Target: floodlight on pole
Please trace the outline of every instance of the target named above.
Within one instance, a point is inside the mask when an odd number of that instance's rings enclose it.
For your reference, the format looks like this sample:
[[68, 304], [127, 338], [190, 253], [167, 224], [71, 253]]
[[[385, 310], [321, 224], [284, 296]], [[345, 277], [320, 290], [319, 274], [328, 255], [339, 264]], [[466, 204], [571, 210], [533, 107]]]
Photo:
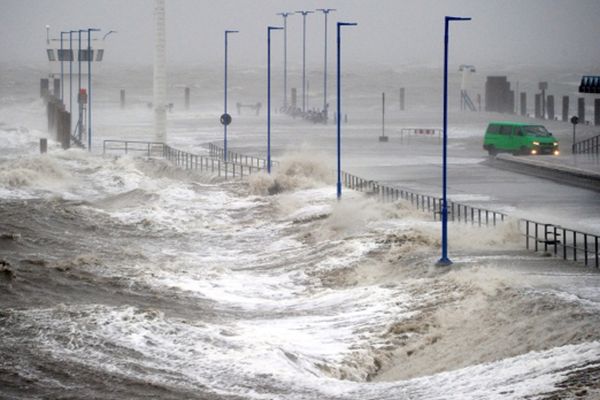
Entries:
[[305, 112], [306, 110], [306, 16], [311, 13], [314, 13], [314, 11], [306, 10], [308, 11], [296, 11], [297, 14], [301, 14], [303, 17], [303, 64], [302, 85], [302, 111]]
[[283, 28], [284, 32], [284, 90], [284, 110], [287, 111], [288, 104], [287, 99], [287, 42], [287, 17], [294, 13], [288, 12], [283, 12], [276, 14], [283, 17], [284, 24]]
[[227, 113], [228, 109], [228, 99], [227, 95], [228, 81], [228, 35], [234, 33], [240, 32], [236, 30], [225, 30], [224, 35], [225, 42], [224, 59], [224, 119], [223, 123], [224, 131], [224, 161], [227, 162], [227, 127], [230, 121]]
[[61, 88], [60, 89], [60, 98], [61, 102], [63, 102], [64, 96], [64, 71], [63, 64], [64, 58], [63, 39], [63, 35], [69, 33], [69, 31], [61, 31], [60, 34], [60, 51], [59, 56], [61, 64], [60, 83]]
[[72, 31], [69, 31], [69, 81], [69, 112], [72, 118], [72, 60], [73, 62], [72, 34], [77, 32], [79, 31], [70, 30]]
[[358, 23], [341, 22], [337, 22], [337, 199], [340, 200], [342, 195], [341, 172], [341, 26], [356, 26]]
[[271, 171], [271, 136], [270, 132], [271, 118], [271, 30], [283, 30], [283, 27], [278, 27], [268, 26], [267, 29], [267, 90], [267, 171], [270, 175]]
[[325, 8], [323, 9], [317, 9], [317, 11], [321, 11], [324, 15], [324, 92], [323, 111], [325, 114], [326, 119], [327, 117], [327, 108], [328, 110], [327, 103], [327, 42], [328, 24], [327, 22], [328, 18], [328, 14], [331, 12], [336, 11], [336, 9]]
[[88, 69], [88, 151], [92, 152], [92, 84], [91, 80], [92, 78], [91, 71], [93, 58], [91, 44], [91, 33], [100, 31], [100, 29], [92, 28], [87, 28], [88, 38], [88, 49], [87, 53]]
[[452, 263], [448, 256], [447, 201], [447, 109], [448, 87], [448, 54], [449, 32], [449, 23], [452, 21], [466, 21], [471, 20], [471, 18], [465, 17], [457, 17], [445, 16], [445, 23], [444, 50], [444, 66], [443, 111], [443, 149], [442, 162], [443, 166], [442, 170], [442, 191], [443, 189], [441, 216], [442, 222], [442, 254], [436, 265], [441, 266], [450, 266]]

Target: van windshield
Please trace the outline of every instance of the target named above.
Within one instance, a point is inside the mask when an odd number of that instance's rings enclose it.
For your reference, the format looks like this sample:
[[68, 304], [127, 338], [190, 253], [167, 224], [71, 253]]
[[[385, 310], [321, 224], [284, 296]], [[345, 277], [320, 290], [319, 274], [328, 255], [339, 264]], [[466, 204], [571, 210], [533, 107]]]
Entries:
[[530, 136], [546, 137], [550, 137], [553, 135], [548, 131], [547, 131], [545, 127], [540, 125], [541, 126], [526, 126], [522, 127], [522, 129], [525, 135]]

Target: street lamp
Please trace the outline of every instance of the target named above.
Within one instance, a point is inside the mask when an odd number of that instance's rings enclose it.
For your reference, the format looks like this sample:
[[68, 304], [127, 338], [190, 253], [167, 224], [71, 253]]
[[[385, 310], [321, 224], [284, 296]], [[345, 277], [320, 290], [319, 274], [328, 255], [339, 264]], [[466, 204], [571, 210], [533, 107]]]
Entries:
[[227, 162], [227, 127], [231, 120], [231, 119], [227, 113], [228, 109], [227, 93], [228, 81], [228, 35], [232, 33], [238, 33], [238, 31], [232, 30], [225, 30], [224, 39], [225, 37], [225, 43], [224, 76], [224, 113], [222, 122], [224, 127], [224, 161]]
[[91, 36], [91, 32], [101, 31], [100, 29], [92, 28], [87, 28], [88, 40], [88, 49], [87, 53], [88, 67], [88, 151], [92, 151], [92, 94], [91, 71], [92, 59]]
[[280, 27], [267, 26], [267, 61], [268, 65], [267, 72], [267, 171], [270, 175], [271, 171], [271, 160], [270, 131], [271, 109], [271, 30], [284, 30]]
[[341, 175], [341, 45], [341, 26], [356, 26], [358, 23], [337, 22], [337, 199], [340, 200], [342, 192]]
[[82, 57], [81, 53], [82, 49], [81, 48], [81, 33], [87, 30], [78, 30], [78, 90], [78, 121], [75, 128], [79, 142], [82, 143], [82, 126], [83, 122], [82, 107], [80, 102], [81, 90], [82, 86], [81, 75], [81, 65]]
[[452, 264], [451, 260], [448, 257], [447, 232], [447, 148], [447, 109], [448, 87], [448, 57], [449, 21], [468, 21], [472, 18], [445, 16], [445, 23], [444, 50], [444, 72], [443, 105], [443, 174], [442, 183], [443, 191], [441, 217], [442, 217], [442, 254], [436, 265], [441, 266], [448, 266]]
[[77, 32], [79, 31], [75, 31], [71, 30], [70, 32], [69, 30], [69, 46], [70, 44], [69, 51], [69, 111], [72, 119], [72, 63], [73, 59], [72, 38], [72, 34]]
[[61, 76], [60, 80], [61, 86], [61, 91], [60, 98], [61, 102], [63, 102], [64, 96], [64, 86], [63, 81], [64, 77], [63, 64], [64, 59], [63, 40], [63, 34], [67, 34], [70, 32], [66, 31], [61, 31], [60, 34], [60, 52], [59, 56], [61, 64]]
[[306, 110], [306, 96], [305, 92], [306, 88], [306, 58], [306, 16], [315, 11], [295, 11], [303, 16], [303, 66], [302, 89], [302, 96], [303, 100], [302, 107], [302, 111], [305, 112]]
[[277, 14], [282, 16], [284, 21], [284, 28], [283, 26], [284, 32], [284, 109], [287, 113], [287, 105], [288, 107], [287, 98], [287, 17], [293, 13], [289, 12], [282, 12]]
[[325, 24], [324, 27], [324, 96], [323, 111], [325, 114], [325, 118], [327, 121], [327, 114], [328, 116], [327, 107], [327, 49], [327, 29], [328, 27], [327, 20], [329, 12], [336, 11], [335, 9], [324, 8], [326, 9], [317, 9], [317, 11], [323, 12], [325, 18], [324, 19]]

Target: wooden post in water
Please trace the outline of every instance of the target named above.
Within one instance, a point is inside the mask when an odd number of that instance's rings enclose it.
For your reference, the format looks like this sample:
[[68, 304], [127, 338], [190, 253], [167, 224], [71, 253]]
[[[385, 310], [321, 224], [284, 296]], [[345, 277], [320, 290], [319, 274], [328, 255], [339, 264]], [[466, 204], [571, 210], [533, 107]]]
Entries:
[[527, 97], [526, 92], [521, 92], [520, 95], [520, 113], [522, 116], [526, 116], [527, 114]]
[[47, 151], [47, 139], [45, 138], [40, 138], [40, 152], [41, 154], [45, 154]]
[[546, 105], [547, 115], [549, 120], [554, 120], [555, 113], [553, 112], [555, 111], [554, 106], [554, 96], [552, 95], [548, 95], [547, 98]]
[[60, 99], [60, 88], [61, 84], [60, 79], [56, 78], [54, 78], [53, 85], [53, 94], [56, 98]]
[[578, 99], [578, 113], [579, 123], [581, 124], [585, 124], [585, 98], [581, 97], [579, 98]]
[[567, 122], [569, 119], [569, 96], [563, 96], [562, 101], [562, 121]]
[[47, 78], [42, 78], [40, 81], [40, 97], [47, 101], [47, 99], [49, 95], [49, 79]]

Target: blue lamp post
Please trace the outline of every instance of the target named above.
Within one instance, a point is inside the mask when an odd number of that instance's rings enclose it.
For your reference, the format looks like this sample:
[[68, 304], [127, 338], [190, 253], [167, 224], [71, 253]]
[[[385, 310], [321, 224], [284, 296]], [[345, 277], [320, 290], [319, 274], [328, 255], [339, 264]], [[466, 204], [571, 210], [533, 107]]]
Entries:
[[335, 9], [324, 8], [326, 9], [317, 9], [317, 11], [323, 12], [325, 18], [324, 19], [325, 24], [324, 27], [324, 97], [323, 110], [325, 113], [326, 118], [327, 116], [327, 32], [328, 25], [327, 22], [329, 12], [336, 11]]
[[303, 16], [303, 60], [302, 89], [302, 101], [303, 99], [302, 107], [302, 111], [305, 112], [306, 110], [306, 70], [306, 16], [309, 14], [314, 12], [312, 11], [295, 11]]
[[[232, 30], [225, 30], [224, 39], [225, 37], [225, 44], [224, 77], [224, 115], [227, 116], [228, 106], [227, 96], [228, 80], [228, 35], [232, 33], [238, 33], [238, 31]], [[223, 124], [224, 128], [224, 161], [227, 162], [227, 128], [229, 121], [225, 120]]]
[[448, 257], [448, 246], [447, 241], [448, 237], [447, 214], [447, 109], [448, 87], [448, 54], [449, 32], [449, 25], [450, 21], [464, 21], [471, 20], [471, 18], [445, 16], [445, 23], [444, 50], [444, 72], [443, 105], [443, 169], [442, 186], [443, 190], [441, 216], [442, 222], [442, 252], [441, 257], [436, 264], [439, 266], [448, 266], [452, 264], [452, 262]]
[[270, 175], [271, 171], [271, 136], [270, 132], [271, 118], [271, 30], [283, 30], [283, 27], [278, 27], [268, 26], [267, 29], [267, 95], [267, 171]]
[[342, 195], [341, 172], [341, 102], [341, 26], [356, 26], [356, 23], [341, 22], [337, 22], [337, 199], [340, 200]]
[[287, 17], [293, 13], [287, 12], [283, 12], [276, 15], [282, 15], [284, 22], [284, 28], [283, 26], [284, 32], [284, 109], [287, 113], [288, 102], [287, 101]]
[[91, 153], [92, 149], [92, 101], [91, 66], [93, 55], [92, 56], [91, 39], [91, 32], [100, 31], [100, 29], [90, 28], [87, 29], [88, 39], [88, 49], [87, 53], [88, 69], [88, 149]]

